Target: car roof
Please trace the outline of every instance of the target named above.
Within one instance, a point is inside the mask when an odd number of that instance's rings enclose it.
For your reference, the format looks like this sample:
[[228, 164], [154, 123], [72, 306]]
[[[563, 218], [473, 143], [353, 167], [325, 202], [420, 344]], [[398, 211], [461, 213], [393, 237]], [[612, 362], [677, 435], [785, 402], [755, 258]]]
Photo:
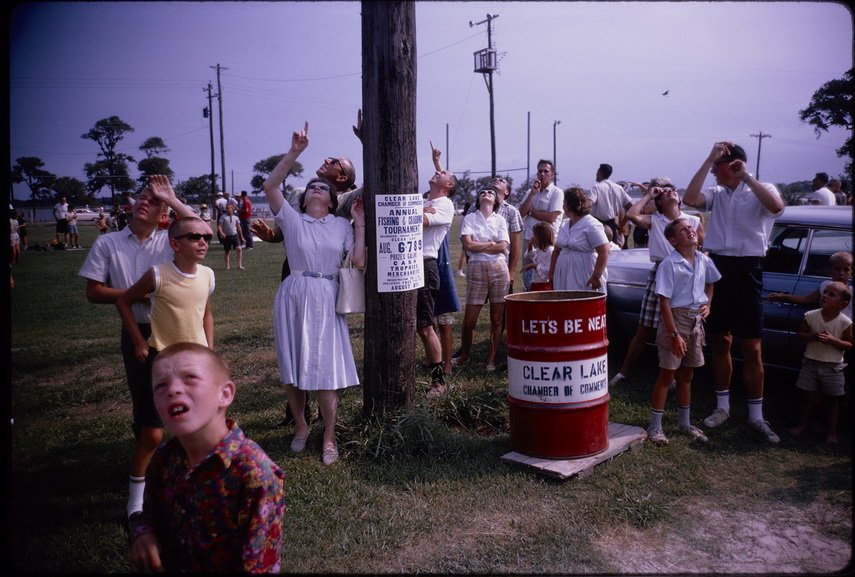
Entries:
[[852, 215], [853, 211], [852, 207], [846, 206], [786, 206], [783, 213], [775, 222], [775, 224], [789, 224], [812, 225], [851, 228], [852, 224]]

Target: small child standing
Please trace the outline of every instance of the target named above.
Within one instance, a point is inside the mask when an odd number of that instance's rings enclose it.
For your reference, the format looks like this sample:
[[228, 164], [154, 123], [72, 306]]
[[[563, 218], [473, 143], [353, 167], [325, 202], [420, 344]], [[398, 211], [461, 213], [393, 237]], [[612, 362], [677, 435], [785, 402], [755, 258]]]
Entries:
[[668, 444], [668, 439], [662, 431], [662, 418], [671, 382], [676, 379], [676, 394], [678, 405], [678, 431], [691, 437], [693, 441], [707, 442], [707, 438], [700, 429], [690, 423], [691, 390], [694, 368], [704, 365], [703, 348], [705, 334], [702, 321], [709, 315], [714, 283], [720, 279], [721, 275], [710, 258], [697, 249], [697, 233], [687, 219], [679, 217], [665, 226], [664, 236], [675, 249], [660, 264], [656, 272], [655, 291], [660, 299], [661, 318], [658, 325], [656, 338], [660, 370], [652, 395], [651, 421], [647, 431], [649, 440], [656, 444]]
[[[116, 301], [116, 305], [125, 327], [133, 342], [137, 359], [143, 362], [168, 346], [180, 342], [194, 342], [210, 348], [214, 347], [214, 327], [210, 297], [215, 287], [215, 278], [213, 270], [199, 263], [205, 258], [212, 235], [210, 228], [198, 216], [177, 219], [168, 227], [169, 242], [174, 254], [173, 262], [155, 266], [150, 269]], [[146, 299], [151, 294], [151, 338], [147, 341], [135, 321], [132, 306]]]
[[548, 277], [555, 240], [555, 233], [551, 225], [545, 222], [540, 222], [533, 227], [533, 236], [530, 241], [524, 256], [530, 262], [521, 268], [521, 272], [533, 270], [529, 291], [553, 290]]
[[138, 572], [259, 573], [280, 571], [284, 511], [284, 473], [256, 443], [246, 437], [234, 420], [228, 419], [226, 413], [235, 396], [235, 386], [227, 366], [219, 355], [205, 346], [193, 343], [177, 343], [161, 351], [152, 367], [152, 383], [156, 408], [166, 428], [174, 437], [159, 447], [147, 470], [143, 512], [134, 514], [129, 521], [131, 546], [130, 559], [132, 569]]
[[799, 425], [789, 430], [791, 435], [798, 436], [805, 432], [824, 395], [826, 399], [826, 444], [837, 444], [837, 425], [839, 414], [839, 400], [844, 394], [844, 352], [853, 349], [852, 320], [841, 312], [851, 303], [852, 293], [846, 285], [840, 282], [831, 282], [825, 287], [820, 298], [820, 308], [806, 312], [799, 330], [799, 336], [807, 343], [800, 372], [796, 386], [803, 391]]

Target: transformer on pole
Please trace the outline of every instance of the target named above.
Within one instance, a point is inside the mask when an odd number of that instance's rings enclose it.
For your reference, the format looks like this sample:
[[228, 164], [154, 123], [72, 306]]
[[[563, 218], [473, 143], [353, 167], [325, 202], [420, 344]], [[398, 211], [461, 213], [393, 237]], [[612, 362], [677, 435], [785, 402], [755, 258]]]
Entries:
[[491, 178], [495, 178], [496, 174], [496, 154], [495, 131], [493, 90], [493, 73], [496, 69], [497, 65], [496, 51], [492, 43], [492, 33], [491, 24], [493, 19], [498, 18], [498, 14], [493, 15], [487, 14], [486, 19], [476, 23], [469, 22], [470, 27], [482, 24], [486, 22], [488, 26], [488, 48], [474, 52], [474, 72], [483, 74], [489, 95], [490, 113], [491, 153]]

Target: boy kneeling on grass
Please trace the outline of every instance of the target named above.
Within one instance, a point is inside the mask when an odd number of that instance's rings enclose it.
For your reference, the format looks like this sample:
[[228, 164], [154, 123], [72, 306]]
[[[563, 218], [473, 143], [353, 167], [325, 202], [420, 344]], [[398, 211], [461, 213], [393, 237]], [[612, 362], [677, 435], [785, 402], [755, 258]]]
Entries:
[[660, 264], [656, 272], [655, 291], [660, 299], [661, 316], [656, 335], [660, 370], [652, 395], [651, 421], [648, 430], [648, 437], [654, 444], [668, 444], [668, 439], [662, 431], [662, 417], [671, 381], [676, 379], [677, 386], [676, 393], [678, 405], [678, 431], [691, 437], [693, 441], [707, 442], [707, 438], [700, 429], [690, 423], [691, 385], [694, 367], [704, 366], [703, 348], [705, 334], [703, 321], [709, 314], [713, 291], [713, 283], [720, 279], [721, 275], [709, 257], [697, 250], [697, 233], [686, 219], [678, 217], [665, 227], [664, 236], [675, 249]]
[[131, 545], [130, 560], [133, 571], [206, 572], [280, 572], [284, 512], [284, 473], [256, 443], [246, 437], [234, 421], [225, 416], [234, 398], [236, 388], [226, 364], [217, 353], [202, 345], [191, 343], [177, 343], [159, 352], [153, 364], [152, 377], [155, 406], [166, 428], [174, 437], [158, 448], [147, 469], [143, 511], [133, 515], [129, 521]]
[[788, 432], [797, 437], [806, 431], [813, 415], [825, 395], [826, 399], [826, 444], [837, 444], [837, 426], [839, 415], [839, 401], [844, 395], [844, 352], [851, 350], [853, 346], [853, 335], [852, 320], [841, 312], [851, 303], [852, 293], [844, 283], [834, 281], [826, 285], [820, 298], [820, 308], [806, 312], [797, 334], [807, 343], [796, 387], [802, 390], [802, 398], [799, 424]]

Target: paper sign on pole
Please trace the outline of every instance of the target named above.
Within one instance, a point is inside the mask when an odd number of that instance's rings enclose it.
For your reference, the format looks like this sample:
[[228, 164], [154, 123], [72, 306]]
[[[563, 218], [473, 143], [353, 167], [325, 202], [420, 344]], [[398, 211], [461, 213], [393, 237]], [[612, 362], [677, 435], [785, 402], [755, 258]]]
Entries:
[[419, 288], [424, 285], [424, 276], [422, 242], [423, 200], [419, 195], [375, 195], [377, 267], [378, 292], [401, 292]]

